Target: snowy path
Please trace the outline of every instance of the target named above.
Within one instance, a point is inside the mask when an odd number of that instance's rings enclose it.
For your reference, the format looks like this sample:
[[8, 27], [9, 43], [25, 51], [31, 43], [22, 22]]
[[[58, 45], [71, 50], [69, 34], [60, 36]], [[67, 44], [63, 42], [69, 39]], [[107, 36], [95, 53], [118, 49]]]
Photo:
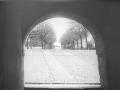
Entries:
[[94, 50], [88, 50], [90, 51], [84, 50], [48, 50], [40, 50], [34, 49], [32, 50], [28, 49], [30, 50], [26, 50], [24, 60], [24, 69], [25, 83], [70, 83], [99, 83], [99, 77], [98, 68], [97, 55], [96, 55]]

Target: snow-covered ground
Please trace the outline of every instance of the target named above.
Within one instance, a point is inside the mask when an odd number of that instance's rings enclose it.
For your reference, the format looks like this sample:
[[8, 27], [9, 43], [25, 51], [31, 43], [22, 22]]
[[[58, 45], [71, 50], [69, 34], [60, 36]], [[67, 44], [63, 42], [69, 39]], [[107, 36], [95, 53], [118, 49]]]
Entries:
[[35, 48], [36, 49], [27, 49], [25, 50], [24, 63], [24, 75], [25, 83], [44, 83], [48, 84], [47, 83], [51, 84], [52, 83], [70, 84], [89, 83], [100, 83], [100, 79], [98, 69], [98, 64], [96, 52], [95, 50], [62, 50], [58, 49], [44, 50], [39, 49]]

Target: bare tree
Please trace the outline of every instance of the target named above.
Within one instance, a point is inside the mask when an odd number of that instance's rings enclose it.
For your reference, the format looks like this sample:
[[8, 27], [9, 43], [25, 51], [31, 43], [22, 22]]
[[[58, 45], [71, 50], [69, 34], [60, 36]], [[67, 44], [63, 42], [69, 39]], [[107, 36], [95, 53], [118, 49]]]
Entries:
[[74, 46], [76, 39], [77, 41], [77, 36], [69, 30], [68, 29], [65, 33], [65, 35], [64, 33], [60, 39], [61, 44], [62, 44], [70, 46], [71, 49], [74, 49], [76, 47]]
[[86, 42], [86, 48], [89, 49], [88, 44], [88, 40], [87, 39], [90, 34], [88, 30], [84, 27], [83, 36], [85, 38]]
[[83, 49], [82, 41], [84, 34], [84, 26], [76, 22], [70, 22], [70, 26], [71, 26], [69, 30], [74, 34], [77, 36], [77, 50], [78, 48], [78, 41], [80, 38], [81, 44], [81, 49]]
[[[50, 36], [51, 38], [54, 38], [54, 41], [55, 41], [55, 37], [54, 36], [55, 36], [55, 34], [51, 26], [49, 25], [49, 23], [45, 23], [45, 22], [41, 23], [36, 26], [35, 29], [30, 33], [30, 35], [29, 35], [30, 38], [34, 38], [37, 37], [41, 41], [41, 44], [42, 44], [42, 49], [45, 49], [45, 44], [49, 42], [53, 42], [53, 41], [50, 41], [50, 40], [53, 40], [53, 39], [47, 39], [47, 37], [49, 38], [48, 36]], [[48, 41], [49, 40], [49, 41]]]

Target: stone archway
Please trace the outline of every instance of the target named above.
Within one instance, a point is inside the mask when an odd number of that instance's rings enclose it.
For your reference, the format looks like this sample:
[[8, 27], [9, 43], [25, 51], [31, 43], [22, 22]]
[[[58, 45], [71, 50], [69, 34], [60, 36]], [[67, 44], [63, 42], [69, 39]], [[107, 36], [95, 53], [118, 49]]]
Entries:
[[[107, 82], [106, 67], [105, 55], [104, 48], [104, 44], [102, 38], [97, 29], [91, 22], [83, 17], [73, 13], [68, 12], [64, 12], [58, 11], [60, 12], [55, 12], [47, 15], [41, 18], [32, 25], [27, 33], [23, 42], [23, 50], [24, 50], [24, 46], [26, 39], [28, 35], [35, 26], [41, 22], [48, 19], [55, 17], [62, 17], [71, 19], [76, 21], [80, 23], [87, 28], [87, 29], [92, 35], [95, 41], [96, 49], [96, 53], [98, 57], [98, 63], [99, 67], [100, 79], [101, 86], [106, 89], [107, 87]], [[22, 52], [24, 53], [24, 51]]]

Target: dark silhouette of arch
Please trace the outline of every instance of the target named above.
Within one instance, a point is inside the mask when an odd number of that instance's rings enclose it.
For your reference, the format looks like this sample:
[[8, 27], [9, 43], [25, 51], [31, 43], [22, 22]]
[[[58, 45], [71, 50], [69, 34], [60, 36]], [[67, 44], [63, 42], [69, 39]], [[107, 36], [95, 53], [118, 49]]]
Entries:
[[59, 12], [55, 12], [47, 15], [43, 17], [38, 20], [31, 26], [26, 35], [24, 38], [23, 44], [23, 48], [24, 50], [24, 45], [26, 41], [28, 35], [34, 27], [43, 21], [47, 20], [48, 19], [58, 17], [62, 17], [70, 19], [76, 21], [81, 24], [85, 27], [86, 27], [86, 29], [90, 32], [93, 37], [95, 41], [96, 51], [96, 53], [98, 57], [98, 61], [99, 69], [100, 79], [101, 87], [105, 89], [107, 89], [107, 82], [106, 67], [105, 54], [104, 49], [104, 45], [103, 40], [97, 29], [90, 21], [83, 17], [79, 15], [72, 13], [68, 12], [64, 12], [60, 11]]

